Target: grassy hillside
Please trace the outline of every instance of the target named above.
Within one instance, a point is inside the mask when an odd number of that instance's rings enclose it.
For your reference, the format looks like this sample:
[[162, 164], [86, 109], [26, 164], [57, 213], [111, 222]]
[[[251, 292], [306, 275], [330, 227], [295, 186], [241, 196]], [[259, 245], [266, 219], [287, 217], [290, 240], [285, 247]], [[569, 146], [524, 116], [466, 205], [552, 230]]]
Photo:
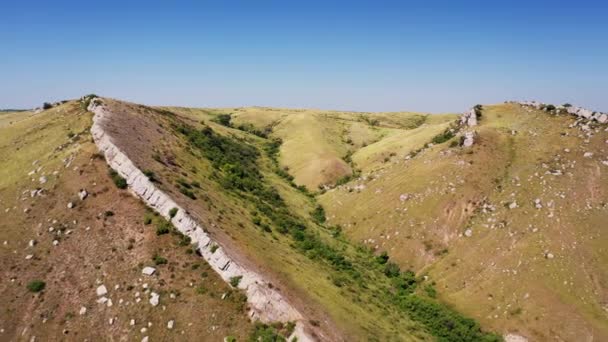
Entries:
[[[362, 177], [323, 195], [319, 199], [327, 211], [329, 222], [340, 225], [350, 238], [363, 243], [379, 252], [385, 251], [402, 266], [428, 276], [435, 284], [440, 298], [480, 320], [484, 326], [503, 333], [516, 332], [535, 340], [554, 340], [607, 339], [608, 321], [605, 309], [608, 275], [604, 266], [608, 256], [605, 248], [608, 238], [603, 228], [608, 220], [608, 166], [601, 162], [608, 159], [606, 126], [593, 126], [587, 131], [572, 125], [576, 119], [569, 116], [552, 116], [542, 111], [532, 111], [513, 104], [484, 106], [477, 143], [470, 150], [452, 145], [450, 141], [428, 148], [407, 161], [398, 154], [380, 168], [363, 168]], [[368, 147], [386, 155], [401, 150], [402, 146], [388, 139]]]
[[[452, 341], [498, 341], [503, 334], [514, 333], [536, 340], [602, 340], [608, 338], [606, 310], [608, 276], [605, 225], [608, 220], [608, 133], [605, 126], [584, 126], [568, 116], [556, 116], [510, 104], [484, 106], [475, 144], [470, 148], [460, 147], [460, 137], [445, 133], [455, 127], [456, 116], [409, 113], [369, 113], [263, 108], [196, 109], [171, 107], [155, 108], [104, 98], [100, 101], [115, 115], [105, 126], [115, 142], [152, 181], [185, 208], [236, 261], [262, 274], [306, 317], [306, 328], [320, 340], [371, 341], [433, 340]], [[46, 336], [76, 338], [181, 339], [221, 340], [230, 335], [241, 341], [263, 336], [282, 340], [290, 325], [267, 327], [248, 322], [244, 295], [221, 281], [185, 239], [128, 193], [97, 152], [90, 135], [91, 115], [75, 100], [42, 112], [3, 113], [0, 117], [0, 218], [0, 256], [7, 267], [0, 268], [0, 319], [3, 338]], [[97, 286], [106, 285], [112, 304], [98, 303]], [[152, 291], [161, 295], [159, 307], [148, 303]], [[145, 265], [157, 268], [153, 277], [141, 274]], [[89, 195], [82, 201], [77, 195], [84, 187]]]
[[[0, 120], [0, 257], [3, 265], [0, 269], [0, 340], [30, 340], [34, 337], [47, 340], [92, 340], [119, 339], [140, 340], [146, 335], [152, 340], [221, 340], [229, 335], [245, 341], [256, 330], [248, 320], [241, 297], [226, 284], [197, 256], [174, 235], [157, 236], [153, 224], [146, 225], [145, 217], [154, 218], [143, 205], [125, 190], [118, 189], [109, 177], [106, 162], [99, 156], [88, 131], [91, 123], [91, 114], [83, 110], [78, 102], [74, 101], [37, 114], [27, 112], [1, 115]], [[96, 290], [101, 284], [107, 288], [106, 302], [100, 303]], [[149, 302], [152, 290], [160, 295], [160, 304], [154, 308]], [[141, 275], [144, 266], [155, 266], [156, 274], [152, 276]], [[84, 188], [89, 195], [82, 201], [77, 194]], [[170, 320], [174, 322], [173, 330], [167, 327]], [[68, 203], [75, 206], [69, 210]]]
[[[318, 337], [328, 340], [432, 340], [433, 336], [451, 339], [472, 340], [483, 338], [495, 340], [495, 336], [481, 332], [478, 325], [438, 302], [425, 291], [421, 281], [384, 258], [379, 259], [366, 248], [352, 244], [341, 233], [339, 227], [325, 224], [323, 210], [317, 207], [316, 200], [306, 188], [298, 187], [282, 167], [279, 160], [286, 142], [276, 135], [282, 123], [290, 122], [287, 118], [264, 133], [238, 123], [237, 119], [222, 117], [223, 110], [172, 108], [155, 109], [104, 99], [104, 103], [116, 113], [121, 113], [120, 120], [109, 125], [108, 129], [116, 133], [118, 145], [124, 147], [139, 167], [153, 174], [160, 187], [201, 220], [209, 232], [226, 250], [238, 251], [237, 258], [266, 275], [309, 319], [310, 326]], [[450, 322], [448, 328], [440, 322]]]

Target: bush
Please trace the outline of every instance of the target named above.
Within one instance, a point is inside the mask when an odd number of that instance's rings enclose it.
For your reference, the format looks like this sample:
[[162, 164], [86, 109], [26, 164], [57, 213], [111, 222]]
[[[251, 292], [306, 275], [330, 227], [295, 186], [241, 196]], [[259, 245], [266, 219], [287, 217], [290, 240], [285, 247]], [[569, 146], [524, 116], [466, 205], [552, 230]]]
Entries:
[[242, 276], [235, 276], [230, 278], [229, 282], [231, 286], [237, 288], [242, 278]]
[[319, 224], [323, 224], [326, 220], [325, 212], [324, 208], [320, 205], [316, 205], [318, 206], [311, 212], [312, 219]]
[[44, 281], [38, 280], [34, 280], [29, 283], [28, 282], [27, 289], [31, 292], [32, 292], [36, 293], [42, 291], [45, 287], [46, 285]]
[[156, 233], [158, 236], [166, 234], [168, 234], [170, 231], [171, 224], [169, 222], [162, 220], [157, 225]]
[[44, 102], [42, 108], [45, 110], [49, 109], [53, 107], [51, 103], [47, 102]]
[[376, 257], [376, 261], [380, 264], [383, 265], [387, 263], [389, 259], [388, 253], [385, 251], [380, 254], [380, 255]]
[[217, 117], [212, 120], [213, 121], [227, 127], [232, 127], [231, 120], [231, 114], [219, 114]]
[[220, 247], [216, 244], [213, 244], [210, 249], [211, 253], [215, 253], [215, 251]]
[[174, 207], [175, 208], [170, 209], [169, 213], [169, 217], [172, 218], [174, 218], [176, 215], [178, 211], [178, 209]]
[[550, 104], [549, 104], [545, 106], [545, 110], [548, 111], [552, 111], [556, 109], [556, 107], [554, 105]]
[[163, 257], [158, 255], [154, 255], [152, 259], [154, 261], [155, 265], [161, 265], [169, 263], [167, 259]]
[[190, 189], [184, 188], [183, 187], [179, 189], [181, 193], [190, 198], [194, 200], [198, 199], [197, 198], [193, 191], [189, 190]]
[[444, 131], [444, 132], [439, 134], [434, 137], [433, 136], [432, 142], [435, 144], [440, 144], [445, 142], [453, 138], [455, 135], [451, 128], [449, 128]]
[[158, 181], [154, 172], [150, 170], [144, 170], [143, 172], [146, 177], [152, 182], [156, 182]]
[[126, 180], [121, 176], [114, 170], [110, 170], [109, 173], [110, 176], [115, 185], [120, 189], [126, 189], [128, 185]]
[[391, 278], [398, 277], [400, 274], [400, 269], [398, 265], [392, 262], [388, 262], [385, 266], [384, 270], [384, 274], [388, 277]]

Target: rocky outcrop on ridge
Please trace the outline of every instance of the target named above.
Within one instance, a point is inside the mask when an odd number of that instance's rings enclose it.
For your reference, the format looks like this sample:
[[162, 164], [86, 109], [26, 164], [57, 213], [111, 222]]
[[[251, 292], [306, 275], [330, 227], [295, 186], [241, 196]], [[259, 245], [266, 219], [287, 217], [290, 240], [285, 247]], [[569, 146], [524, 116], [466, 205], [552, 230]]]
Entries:
[[482, 105], [477, 105], [472, 108], [461, 115], [460, 120], [460, 127], [466, 129], [462, 136], [461, 145], [464, 147], [469, 147], [474, 144], [477, 133], [476, 131], [467, 129], [472, 127], [477, 126], [479, 119], [481, 116]]
[[[258, 320], [265, 323], [278, 322], [296, 322], [296, 327], [292, 336], [297, 337], [297, 341], [311, 341], [315, 340], [304, 331], [304, 319], [301, 313], [288, 302], [284, 296], [259, 274], [238, 264], [223, 248], [214, 242], [206, 231], [180, 206], [166, 194], [155, 186], [141, 170], [137, 168], [127, 155], [114, 144], [112, 137], [104, 132], [104, 122], [111, 119], [112, 113], [108, 111], [99, 98], [95, 98], [90, 101], [87, 109], [94, 114], [91, 132], [96, 145], [103, 154], [109, 166], [126, 179], [129, 189], [149, 207], [157, 212], [172, 223], [181, 233], [189, 237], [202, 256], [224, 281], [229, 282], [236, 277], [240, 277], [237, 287], [246, 293], [249, 306], [249, 315], [252, 321]], [[171, 216], [170, 211], [177, 208], [177, 214]]]
[[608, 113], [593, 111], [581, 107], [573, 106], [568, 104], [557, 106], [540, 102], [534, 101], [523, 101], [521, 102], [515, 101], [511, 103], [516, 103], [525, 107], [531, 107], [540, 110], [542, 110], [556, 114], [570, 114], [582, 119], [589, 121], [595, 121], [599, 123], [608, 123]]

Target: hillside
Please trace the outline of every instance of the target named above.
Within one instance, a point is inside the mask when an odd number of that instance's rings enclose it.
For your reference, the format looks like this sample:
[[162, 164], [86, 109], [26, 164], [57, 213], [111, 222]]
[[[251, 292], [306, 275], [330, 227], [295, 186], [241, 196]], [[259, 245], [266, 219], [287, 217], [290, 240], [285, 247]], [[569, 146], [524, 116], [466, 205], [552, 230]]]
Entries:
[[[540, 340], [599, 340], [608, 339], [606, 250], [608, 213], [608, 129], [598, 112], [567, 114], [567, 109], [529, 103], [509, 103], [479, 106], [464, 115], [401, 112], [371, 113], [254, 107], [236, 108], [151, 107], [91, 95], [78, 100], [57, 103], [47, 110], [0, 114], [0, 238], [3, 267], [0, 271], [1, 335], [9, 340], [48, 336], [95, 340], [105, 335], [115, 339], [242, 341], [251, 340], [390, 341], [429, 340], [459, 341]], [[145, 266], [155, 268], [152, 275], [143, 274]], [[96, 293], [103, 284], [108, 294]]]

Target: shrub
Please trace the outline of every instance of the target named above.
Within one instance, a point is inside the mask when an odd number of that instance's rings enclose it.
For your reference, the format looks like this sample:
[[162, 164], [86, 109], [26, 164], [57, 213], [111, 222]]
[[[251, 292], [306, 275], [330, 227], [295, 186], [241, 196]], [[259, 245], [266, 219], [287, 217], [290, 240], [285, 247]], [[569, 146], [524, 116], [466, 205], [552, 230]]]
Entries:
[[212, 120], [213, 121], [227, 127], [232, 127], [231, 120], [231, 114], [219, 114], [217, 117]]
[[38, 280], [34, 280], [29, 283], [28, 282], [27, 289], [31, 292], [32, 292], [36, 293], [41, 291], [45, 288], [46, 284], [44, 281]]
[[156, 182], [158, 181], [154, 172], [150, 170], [144, 170], [143, 172], [146, 177], [152, 182]]
[[215, 253], [215, 252], [219, 247], [218, 245], [214, 244], [213, 244], [210, 249], [211, 253]]
[[109, 210], [108, 210], [104, 212], [104, 217], [111, 217], [115, 215], [115, 213], [113, 211]]
[[144, 225], [147, 225], [151, 224], [153, 219], [152, 220], [152, 215], [148, 214], [147, 213], [144, 217], [144, 222], [143, 220]]
[[388, 253], [385, 251], [380, 254], [380, 255], [376, 257], [376, 261], [380, 264], [383, 265], [387, 263], [389, 259]]
[[239, 284], [242, 278], [242, 276], [235, 276], [230, 278], [229, 282], [231, 286], [236, 288]]
[[564, 105], [563, 103], [563, 107], [568, 108], [573, 106], [569, 103], [565, 103]]
[[159, 237], [161, 235], [168, 234], [170, 231], [170, 226], [171, 226], [169, 222], [162, 220], [157, 224], [156, 233]]
[[51, 103], [47, 102], [44, 102], [42, 108], [45, 110], [49, 109], [53, 107]]
[[384, 273], [387, 277], [391, 278], [398, 277], [400, 274], [400, 269], [398, 265], [392, 262], [387, 262], [384, 269]]
[[152, 259], [154, 261], [155, 265], [161, 265], [169, 263], [167, 262], [169, 261], [165, 258], [156, 254], [155, 254]]
[[312, 219], [319, 224], [323, 224], [326, 220], [325, 212], [324, 208], [320, 205], [316, 205], [318, 206], [311, 212]]
[[180, 192], [186, 196], [194, 200], [198, 199], [197, 198], [193, 191], [190, 190], [186, 188], [179, 188]]
[[440, 144], [445, 142], [451, 139], [455, 136], [453, 131], [451, 130], [453, 129], [448, 128], [443, 132], [433, 137], [432, 142], [435, 144]]
[[275, 342], [284, 342], [287, 340], [282, 336], [281, 336], [277, 330], [272, 326], [258, 322], [256, 322], [254, 330], [249, 337], [249, 341]]
[[169, 217], [172, 218], [174, 218], [176, 215], [178, 211], [178, 209], [174, 207], [175, 208], [170, 209], [169, 213]]
[[433, 285], [429, 284], [424, 287], [425, 294], [426, 293], [429, 297], [434, 298], [436, 298], [437, 294], [436, 290]]
[[127, 181], [114, 170], [110, 170], [109, 173], [110, 176], [115, 185], [120, 189], [126, 189], [128, 184], [127, 185]]
[[552, 111], [556, 109], [556, 107], [554, 105], [550, 104], [549, 104], [545, 106], [545, 110], [548, 111]]

